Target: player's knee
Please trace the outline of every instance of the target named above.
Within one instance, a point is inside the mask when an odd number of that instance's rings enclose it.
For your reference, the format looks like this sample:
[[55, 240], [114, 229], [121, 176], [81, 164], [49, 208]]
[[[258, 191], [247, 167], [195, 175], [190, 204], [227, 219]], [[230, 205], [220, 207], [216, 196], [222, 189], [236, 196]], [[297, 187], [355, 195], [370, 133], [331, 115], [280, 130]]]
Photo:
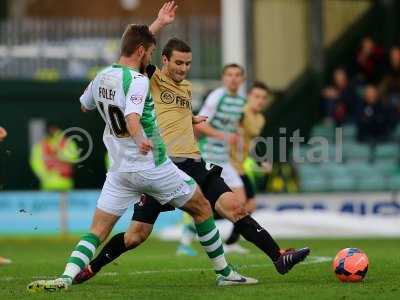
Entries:
[[130, 233], [125, 234], [124, 239], [124, 241], [126, 248], [131, 249], [135, 248], [147, 240], [148, 236], [149, 235], [143, 232], [135, 232], [137, 233], [129, 234]]
[[238, 220], [247, 215], [247, 211], [245, 207], [240, 203], [232, 203], [232, 205], [230, 207], [230, 213], [232, 216], [234, 220]]
[[218, 212], [218, 213], [229, 219], [230, 221], [235, 222], [240, 219], [247, 215], [248, 213], [245, 206], [234, 198], [235, 197], [226, 197], [217, 201], [216, 207]]

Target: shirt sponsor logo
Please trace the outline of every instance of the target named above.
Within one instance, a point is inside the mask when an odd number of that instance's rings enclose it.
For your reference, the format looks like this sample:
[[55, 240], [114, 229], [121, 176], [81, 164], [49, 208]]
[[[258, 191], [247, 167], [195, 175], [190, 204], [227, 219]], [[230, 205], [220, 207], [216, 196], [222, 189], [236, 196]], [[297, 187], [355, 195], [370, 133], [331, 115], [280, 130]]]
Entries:
[[181, 96], [174, 94], [174, 93], [167, 90], [166, 90], [161, 93], [161, 101], [165, 104], [171, 104], [175, 103], [176, 106], [187, 109], [192, 110], [191, 99], [192, 98], [185, 98]]
[[138, 105], [138, 104], [142, 103], [143, 99], [143, 96], [141, 95], [133, 95], [130, 97], [130, 101], [134, 104]]
[[161, 94], [161, 101], [166, 104], [170, 104], [174, 102], [174, 97], [173, 93], [172, 93], [168, 91], [163, 91]]

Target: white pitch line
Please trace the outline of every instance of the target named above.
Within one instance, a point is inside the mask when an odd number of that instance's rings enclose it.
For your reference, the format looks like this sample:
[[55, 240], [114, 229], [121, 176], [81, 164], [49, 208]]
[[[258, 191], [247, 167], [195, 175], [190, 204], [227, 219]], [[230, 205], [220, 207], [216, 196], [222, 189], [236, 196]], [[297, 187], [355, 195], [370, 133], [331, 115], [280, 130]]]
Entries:
[[[210, 268], [187, 268], [185, 269], [174, 269], [152, 270], [146, 270], [130, 272], [126, 274], [115, 272], [104, 272], [97, 275], [100, 276], [105, 276], [103, 277], [109, 276], [109, 277], [121, 275], [126, 276], [126, 275], [130, 276], [152, 274], [168, 273], [185, 272], [193, 272], [210, 271], [214, 270]], [[307, 260], [301, 263], [307, 265], [323, 263], [332, 261], [332, 257], [324, 256], [310, 256]], [[249, 265], [243, 265], [237, 267], [238, 270], [243, 269], [262, 268], [271, 267], [273, 264], [253, 264]], [[55, 278], [55, 276], [33, 276], [32, 279], [48, 279]], [[14, 277], [4, 277], [0, 279], [0, 281], [11, 281], [17, 278]]]

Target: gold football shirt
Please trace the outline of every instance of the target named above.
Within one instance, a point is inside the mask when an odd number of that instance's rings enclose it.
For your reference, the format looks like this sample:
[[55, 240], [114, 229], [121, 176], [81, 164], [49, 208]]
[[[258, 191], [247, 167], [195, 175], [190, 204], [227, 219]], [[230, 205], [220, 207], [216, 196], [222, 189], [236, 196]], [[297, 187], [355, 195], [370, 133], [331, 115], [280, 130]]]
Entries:
[[265, 124], [265, 118], [262, 113], [255, 113], [251, 111], [247, 104], [244, 109], [244, 113], [242, 121], [238, 130], [239, 135], [240, 133], [241, 141], [235, 147], [231, 147], [231, 161], [233, 165], [240, 175], [244, 175], [244, 169], [243, 164], [245, 160], [248, 156], [250, 151], [251, 142], [255, 137], [259, 136]]
[[175, 82], [170, 78], [164, 74], [158, 67], [151, 79], [151, 91], [153, 98], [158, 125], [163, 139], [167, 148], [168, 155], [172, 157], [184, 157], [197, 159], [200, 158], [200, 152], [198, 148], [196, 139], [194, 134], [192, 120], [192, 86], [190, 82], [185, 80], [179, 83]]

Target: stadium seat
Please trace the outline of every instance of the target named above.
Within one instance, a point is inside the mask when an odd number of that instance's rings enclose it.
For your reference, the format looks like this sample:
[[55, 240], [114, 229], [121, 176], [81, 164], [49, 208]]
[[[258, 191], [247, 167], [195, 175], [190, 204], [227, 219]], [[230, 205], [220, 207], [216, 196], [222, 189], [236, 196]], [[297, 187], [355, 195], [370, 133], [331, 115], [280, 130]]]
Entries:
[[352, 124], [347, 124], [349, 125], [345, 125], [342, 129], [343, 135], [343, 141], [346, 142], [354, 143], [356, 139], [357, 132], [357, 128], [356, 126]]
[[357, 177], [362, 177], [366, 175], [372, 175], [376, 172], [374, 172], [374, 168], [369, 163], [365, 162], [351, 162], [353, 163], [348, 163], [347, 162], [346, 167], [350, 175]]
[[326, 177], [331, 178], [335, 178], [343, 176], [346, 176], [348, 173], [348, 171], [345, 165], [341, 163], [331, 162], [327, 162], [329, 163], [321, 163], [320, 166], [323, 173]]
[[387, 183], [385, 177], [375, 173], [367, 173], [363, 176], [359, 177], [356, 184], [359, 191], [379, 191], [383, 190], [387, 188]]
[[399, 148], [398, 144], [392, 143], [388, 143], [386, 144], [381, 144], [376, 146], [374, 154], [376, 160], [385, 159], [398, 159], [399, 155]]
[[321, 171], [317, 164], [313, 164], [301, 163], [297, 165], [297, 170], [301, 179], [305, 178], [314, 177], [318, 177], [322, 175]]
[[398, 124], [393, 134], [393, 138], [398, 141], [400, 141], [400, 124]]
[[393, 161], [387, 160], [381, 160], [379, 161], [375, 161], [375, 163], [371, 165], [374, 170], [378, 173], [382, 174], [384, 176], [391, 176], [396, 173], [399, 169], [399, 167], [397, 163]]
[[329, 189], [329, 185], [327, 180], [322, 176], [317, 176], [319, 177], [304, 177], [301, 181], [301, 186], [300, 188], [302, 192], [319, 192], [328, 191]]
[[311, 136], [314, 137], [324, 137], [328, 139], [330, 141], [332, 141], [334, 136], [334, 127], [330, 125], [318, 125], [314, 127], [313, 127], [311, 132]]
[[298, 158], [299, 159], [304, 159], [302, 160], [306, 161], [306, 157], [307, 151], [311, 148], [307, 145], [301, 145], [296, 153], [295, 153], [292, 148], [291, 155], [291, 159], [295, 161], [295, 162], [299, 162]]
[[348, 175], [344, 175], [333, 177], [330, 182], [330, 186], [332, 191], [340, 192], [343, 191], [354, 191], [357, 189], [356, 185], [356, 181], [354, 177], [353, 176], [346, 174]]
[[369, 145], [358, 143], [344, 143], [343, 146], [343, 157], [345, 160], [350, 162], [355, 161], [368, 161], [371, 157], [371, 150]]
[[400, 190], [400, 175], [394, 175], [396, 176], [391, 176], [388, 180], [388, 188], [391, 190]]

